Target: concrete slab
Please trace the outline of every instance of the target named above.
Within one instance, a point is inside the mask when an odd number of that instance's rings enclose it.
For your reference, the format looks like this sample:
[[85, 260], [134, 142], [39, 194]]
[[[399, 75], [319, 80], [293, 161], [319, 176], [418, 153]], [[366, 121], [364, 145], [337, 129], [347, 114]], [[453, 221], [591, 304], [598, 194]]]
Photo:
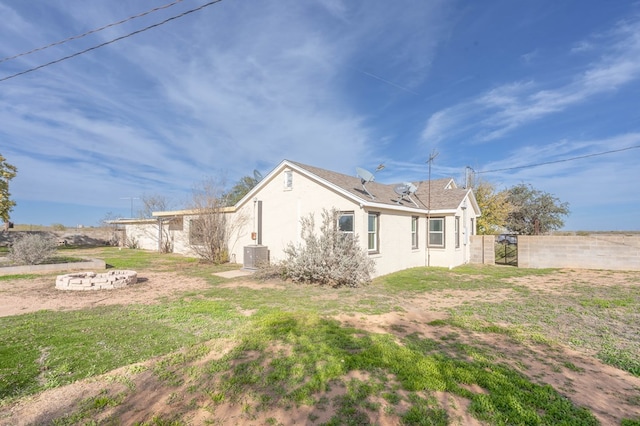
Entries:
[[238, 270], [234, 270], [217, 273], [212, 274], [218, 276], [225, 278], [236, 278], [238, 277], [251, 275], [255, 272], [251, 270], [239, 269]]

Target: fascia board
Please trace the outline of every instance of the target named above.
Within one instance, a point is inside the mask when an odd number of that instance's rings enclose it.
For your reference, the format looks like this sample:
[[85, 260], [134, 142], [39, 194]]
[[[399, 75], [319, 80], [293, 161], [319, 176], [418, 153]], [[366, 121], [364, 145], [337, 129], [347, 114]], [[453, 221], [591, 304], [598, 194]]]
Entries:
[[153, 219], [146, 218], [144, 219], [122, 219], [110, 220], [106, 221], [106, 223], [111, 224], [125, 224], [123, 225], [132, 224], [130, 225], [139, 224], [153, 224], [157, 223], [157, 220]]
[[286, 168], [294, 170], [317, 183], [327, 187], [353, 202], [357, 204], [364, 204], [365, 200], [355, 196], [347, 191], [336, 185], [318, 176], [311, 173], [305, 169], [291, 163], [287, 160], [284, 160], [277, 166], [236, 204], [236, 208], [238, 209], [249, 200], [251, 200], [260, 189], [265, 186], [279, 174], [283, 170]]
[[[151, 216], [160, 218], [163, 217], [171, 217], [169, 216], [175, 217], [182, 216], [197, 215], [201, 214], [201, 210], [195, 209], [190, 209], [186, 210], [168, 211], [153, 212]], [[237, 209], [233, 206], [230, 207], [224, 207], [216, 209], [217, 212], [224, 213], [233, 213]]]
[[245, 203], [253, 198], [257, 192], [258, 192], [278, 175], [281, 170], [286, 167], [293, 168], [293, 165], [286, 160], [284, 160], [280, 163], [270, 172], [253, 188], [243, 197], [237, 202], [234, 206], [236, 210], [240, 209]]
[[465, 199], [471, 200], [470, 201], [475, 212], [477, 216], [481, 216], [481, 211], [477, 202], [475, 195], [471, 189], [470, 188], [465, 196]]
[[[368, 202], [366, 203], [360, 203], [362, 208], [366, 208], [370, 210], [384, 210], [399, 211], [409, 213], [426, 215], [430, 213], [428, 209], [413, 208], [397, 205], [383, 204], [372, 202]], [[438, 214], [442, 215], [455, 214], [456, 209], [432, 209], [430, 214]]]

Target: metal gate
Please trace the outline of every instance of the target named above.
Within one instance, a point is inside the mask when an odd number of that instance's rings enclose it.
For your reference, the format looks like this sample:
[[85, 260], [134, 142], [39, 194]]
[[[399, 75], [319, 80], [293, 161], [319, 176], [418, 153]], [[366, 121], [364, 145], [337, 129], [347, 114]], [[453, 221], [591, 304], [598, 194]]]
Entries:
[[503, 265], [518, 266], [518, 244], [517, 235], [505, 234], [496, 235], [495, 252], [495, 263]]

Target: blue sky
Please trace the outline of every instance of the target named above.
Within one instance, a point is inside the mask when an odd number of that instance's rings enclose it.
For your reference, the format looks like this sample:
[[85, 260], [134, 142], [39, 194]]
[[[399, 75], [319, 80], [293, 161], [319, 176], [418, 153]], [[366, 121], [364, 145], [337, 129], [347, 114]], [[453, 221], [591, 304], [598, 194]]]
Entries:
[[[189, 200], [193, 186], [213, 177], [231, 184], [256, 169], [265, 175], [284, 158], [353, 175], [357, 166], [372, 169], [384, 162], [385, 166], [376, 179], [385, 183], [425, 180], [428, 175], [427, 158], [436, 151], [431, 177], [453, 177], [462, 183], [466, 165], [500, 189], [524, 182], [571, 204], [565, 230], [640, 230], [640, 62], [640, 2], [622, 1], [413, 1], [250, 1], [226, 0], [149, 30], [33, 72], [0, 81], [0, 153], [19, 170], [9, 189], [17, 205], [11, 216], [14, 223], [84, 225], [95, 226], [107, 214], [130, 217], [132, 198], [163, 193], [179, 209]], [[167, 4], [172, 0], [132, 2], [61, 0], [0, 0], [0, 58], [11, 57]], [[0, 79], [101, 44], [208, 3], [202, 0], [184, 0], [173, 6], [66, 43], [0, 62]], [[514, 167], [551, 163], [526, 169]]]

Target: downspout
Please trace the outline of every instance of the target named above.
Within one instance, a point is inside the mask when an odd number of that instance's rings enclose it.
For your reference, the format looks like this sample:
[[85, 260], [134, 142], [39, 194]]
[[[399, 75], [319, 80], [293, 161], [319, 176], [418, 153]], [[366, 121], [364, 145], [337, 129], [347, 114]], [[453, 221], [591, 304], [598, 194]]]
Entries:
[[468, 244], [469, 236], [468, 238], [467, 215], [467, 202], [466, 197], [461, 207], [463, 212], [463, 230], [462, 228], [463, 236], [463, 264], [467, 264], [467, 254]]

